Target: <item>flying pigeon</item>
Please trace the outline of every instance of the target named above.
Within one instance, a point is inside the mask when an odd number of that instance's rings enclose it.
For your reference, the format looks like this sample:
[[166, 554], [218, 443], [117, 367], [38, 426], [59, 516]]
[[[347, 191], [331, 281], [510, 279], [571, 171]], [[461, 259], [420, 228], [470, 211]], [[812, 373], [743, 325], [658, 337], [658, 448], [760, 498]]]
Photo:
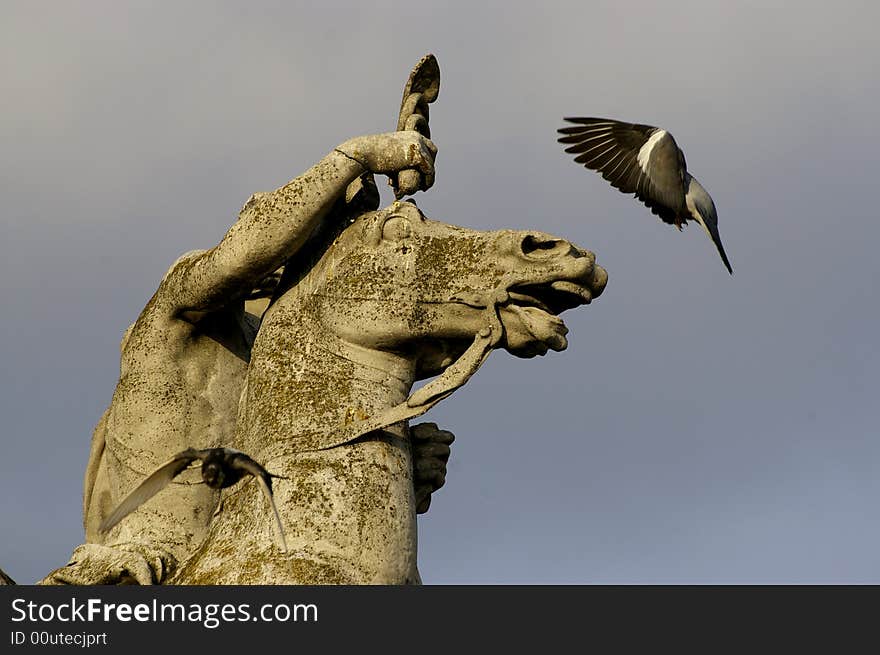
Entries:
[[118, 506], [102, 523], [99, 528], [100, 533], [107, 532], [126, 516], [159, 492], [196, 460], [202, 460], [201, 472], [204, 482], [213, 489], [220, 489], [232, 486], [249, 474], [257, 480], [273, 511], [282, 548], [286, 554], [287, 548], [282, 525], [273, 497], [271, 479], [277, 476], [270, 473], [258, 463], [242, 452], [228, 448], [212, 448], [200, 450], [190, 448], [177, 454], [169, 461], [161, 466], [125, 497]]
[[715, 206], [710, 196], [694, 177], [688, 173], [684, 155], [669, 132], [649, 125], [626, 123], [606, 118], [564, 118], [575, 125], [558, 129], [560, 143], [571, 144], [565, 151], [576, 155], [575, 161], [599, 173], [615, 187], [625, 193], [632, 193], [664, 221], [681, 229], [689, 220], [694, 220], [702, 226], [715, 245], [728, 271], [732, 274], [732, 269], [721, 242]]

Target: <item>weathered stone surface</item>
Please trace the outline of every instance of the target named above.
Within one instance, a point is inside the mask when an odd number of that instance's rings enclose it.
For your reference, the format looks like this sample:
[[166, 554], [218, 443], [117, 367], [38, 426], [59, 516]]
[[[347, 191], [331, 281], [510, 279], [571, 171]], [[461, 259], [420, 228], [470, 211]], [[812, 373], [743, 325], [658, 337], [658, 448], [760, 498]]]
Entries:
[[192, 558], [178, 569], [171, 582], [200, 584], [291, 583], [403, 584], [416, 581], [416, 528], [410, 439], [402, 424], [363, 434], [378, 416], [397, 417], [394, 408], [405, 405], [415, 381], [446, 371], [484, 333], [500, 327], [494, 344], [524, 358], [566, 348], [564, 324], [554, 314], [586, 302], [601, 292], [607, 278], [590, 253], [547, 234], [515, 231], [479, 232], [428, 220], [413, 203], [401, 202], [379, 211], [362, 214], [335, 239], [322, 257], [281, 294], [266, 313], [253, 348], [240, 410], [236, 446], [287, 479], [276, 485], [276, 498], [291, 554], [286, 560], [272, 539], [271, 515], [254, 485], [241, 487], [227, 496]]
[[[110, 405], [95, 430], [83, 494], [86, 542], [75, 550], [69, 564], [47, 575], [44, 584], [91, 584], [418, 583], [416, 514], [428, 510], [431, 493], [443, 485], [453, 435], [433, 424], [410, 426], [409, 422], [465, 384], [495, 348], [526, 358], [566, 348], [566, 328], [557, 315], [600, 295], [608, 278], [591, 253], [559, 238], [533, 231], [479, 232], [428, 219], [412, 202], [396, 202], [380, 211], [373, 173], [394, 178], [398, 196], [433, 185], [435, 147], [427, 137], [427, 104], [436, 98], [440, 72], [428, 57], [412, 72], [401, 106], [402, 131], [354, 138], [342, 143], [311, 169], [274, 192], [254, 194], [221, 242], [211, 250], [188, 253], [176, 261], [122, 341], [120, 378]], [[218, 491], [202, 484], [197, 470], [188, 470], [104, 535], [97, 527], [130, 490], [176, 453], [186, 449], [222, 447], [240, 449], [277, 475], [273, 490], [289, 549], [285, 555], [275, 537], [272, 511], [252, 480]], [[414, 392], [416, 381], [438, 376]]]

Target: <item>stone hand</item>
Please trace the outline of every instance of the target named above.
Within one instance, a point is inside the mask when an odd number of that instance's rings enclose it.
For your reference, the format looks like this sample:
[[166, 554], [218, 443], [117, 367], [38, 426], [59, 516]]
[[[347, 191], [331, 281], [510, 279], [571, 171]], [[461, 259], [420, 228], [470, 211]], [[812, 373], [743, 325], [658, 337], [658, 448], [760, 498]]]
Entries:
[[345, 142], [336, 148], [337, 151], [358, 162], [370, 172], [390, 175], [406, 170], [415, 170], [421, 174], [421, 189], [426, 190], [433, 185], [435, 174], [434, 165], [437, 149], [431, 140], [414, 130], [407, 130], [381, 134], [356, 137]]
[[450, 446], [455, 438], [452, 432], [439, 429], [435, 423], [423, 423], [409, 427], [413, 453], [413, 480], [417, 513], [421, 514], [427, 512], [430, 505], [432, 493], [442, 487], [445, 483], [447, 464], [451, 451]]
[[148, 585], [161, 583], [175, 563], [172, 555], [152, 549], [144, 544], [127, 543], [110, 546], [88, 543], [79, 546], [75, 549], [68, 564], [53, 571], [37, 584], [44, 585], [112, 585], [133, 584]]

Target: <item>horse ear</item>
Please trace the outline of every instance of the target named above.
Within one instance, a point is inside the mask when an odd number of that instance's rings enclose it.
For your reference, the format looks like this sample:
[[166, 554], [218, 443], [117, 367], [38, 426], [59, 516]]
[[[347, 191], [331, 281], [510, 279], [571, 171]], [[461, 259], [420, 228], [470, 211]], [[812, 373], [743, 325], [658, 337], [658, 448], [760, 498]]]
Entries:
[[374, 215], [364, 227], [366, 240], [371, 246], [377, 246], [384, 241], [393, 242], [398, 242], [411, 236], [413, 232], [413, 224], [424, 219], [415, 202], [408, 199], [404, 201], [396, 201], [389, 206], [375, 213]]
[[410, 237], [412, 233], [412, 228], [410, 220], [397, 212], [386, 217], [382, 224], [381, 231], [381, 238], [383, 241], [398, 242]]

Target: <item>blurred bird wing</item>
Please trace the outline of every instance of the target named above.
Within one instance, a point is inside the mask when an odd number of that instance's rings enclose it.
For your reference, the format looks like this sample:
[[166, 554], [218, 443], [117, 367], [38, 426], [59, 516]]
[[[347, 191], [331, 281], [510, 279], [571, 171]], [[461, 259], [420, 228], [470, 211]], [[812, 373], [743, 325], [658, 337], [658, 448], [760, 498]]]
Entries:
[[558, 129], [560, 143], [571, 144], [565, 151], [577, 155], [574, 161], [598, 172], [616, 188], [625, 193], [633, 193], [665, 222], [672, 223], [678, 214], [685, 192], [684, 172], [686, 168], [684, 157], [671, 135], [664, 130], [649, 125], [628, 123], [602, 118], [564, 118], [575, 125]]
[[244, 470], [256, 479], [274, 514], [277, 535], [283, 551], [286, 555], [288, 551], [282, 523], [274, 499], [271, 480], [272, 476], [266, 469], [257, 462], [245, 454], [236, 450], [237, 457], [231, 463], [232, 466]]
[[277, 533], [283, 551], [286, 555], [288, 551], [282, 523], [276, 506], [274, 501], [273, 494], [269, 485], [269, 480], [268, 475], [264, 478], [263, 476], [258, 476], [257, 480], [273, 511]]
[[174, 457], [151, 474], [124, 498], [117, 507], [102, 523], [99, 527], [100, 533], [106, 533], [126, 516], [155, 495], [171, 482], [174, 478], [187, 468], [195, 460], [200, 459], [203, 451], [188, 449], [174, 456]]

